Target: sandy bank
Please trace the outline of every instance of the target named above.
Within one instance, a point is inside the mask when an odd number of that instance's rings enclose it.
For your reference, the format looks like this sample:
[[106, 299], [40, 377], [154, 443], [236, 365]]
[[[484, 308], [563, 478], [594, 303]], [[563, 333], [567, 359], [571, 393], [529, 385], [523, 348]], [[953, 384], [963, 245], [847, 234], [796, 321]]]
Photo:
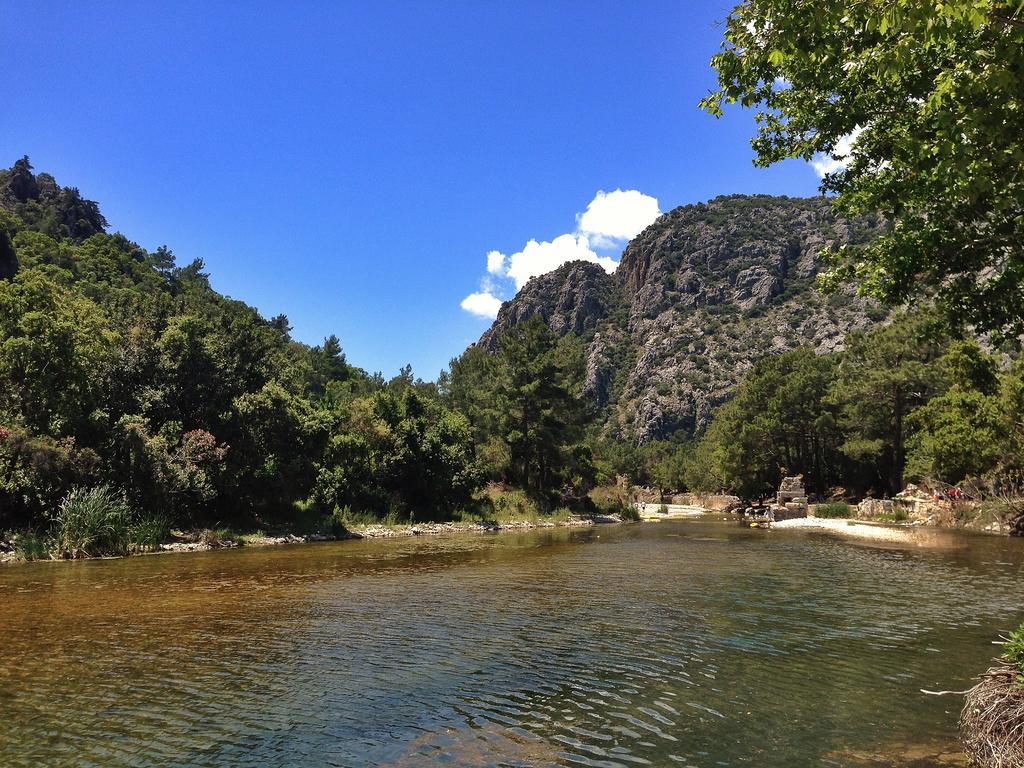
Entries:
[[[613, 524], [625, 522], [617, 515], [594, 515], [585, 517], [572, 517], [556, 520], [545, 519], [531, 520], [456, 522], [449, 522], [391, 525], [372, 525], [355, 527], [338, 536], [323, 534], [269, 536], [264, 534], [243, 534], [236, 537], [225, 538], [205, 536], [202, 532], [191, 533], [186, 539], [162, 543], [157, 550], [134, 553], [132, 555], [152, 555], [191, 552], [198, 552], [242, 547], [246, 548], [370, 538], [387, 538], [408, 536], [477, 533], [491, 533], [567, 527], [585, 527], [601, 524]], [[4, 547], [0, 549], [0, 564], [29, 563], [15, 551], [13, 543], [0, 542]]]
[[645, 522], [702, 517], [714, 511], [698, 505], [636, 503], [634, 506], [641, 520]]
[[846, 536], [883, 541], [902, 542], [914, 542], [919, 541], [918, 530], [843, 519], [807, 517], [774, 522], [771, 526], [772, 529], [801, 529], [822, 530]]

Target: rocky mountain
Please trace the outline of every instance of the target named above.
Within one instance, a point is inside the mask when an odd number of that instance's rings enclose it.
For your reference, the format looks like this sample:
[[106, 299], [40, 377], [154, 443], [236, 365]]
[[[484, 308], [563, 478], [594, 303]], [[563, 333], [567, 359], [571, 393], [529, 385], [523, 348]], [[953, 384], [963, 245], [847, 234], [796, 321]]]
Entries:
[[607, 274], [599, 265], [576, 261], [528, 282], [513, 300], [504, 303], [493, 326], [479, 339], [484, 348], [495, 349], [504, 330], [538, 313], [558, 335], [575, 334], [583, 339], [587, 351], [586, 392], [601, 409], [609, 433], [641, 443], [696, 431], [707, 424], [712, 410], [727, 399], [739, 381], [760, 357], [802, 346], [823, 354], [841, 349], [846, 333], [884, 319], [886, 313], [871, 300], [856, 296], [852, 288], [829, 296], [818, 293], [815, 283], [823, 252], [836, 244], [865, 242], [878, 231], [879, 221], [836, 218], [827, 199], [760, 196], [726, 196], [702, 204], [679, 207], [665, 214], [627, 245], [615, 274]]

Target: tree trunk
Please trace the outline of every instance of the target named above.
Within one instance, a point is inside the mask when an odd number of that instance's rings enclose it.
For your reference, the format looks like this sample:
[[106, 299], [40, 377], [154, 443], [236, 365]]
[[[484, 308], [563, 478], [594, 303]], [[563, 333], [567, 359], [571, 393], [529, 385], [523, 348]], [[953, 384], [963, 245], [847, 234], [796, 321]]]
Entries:
[[904, 403], [902, 388], [898, 384], [894, 388], [894, 417], [893, 456], [892, 493], [896, 494], [903, 489], [903, 475], [905, 460], [904, 454], [903, 435]]

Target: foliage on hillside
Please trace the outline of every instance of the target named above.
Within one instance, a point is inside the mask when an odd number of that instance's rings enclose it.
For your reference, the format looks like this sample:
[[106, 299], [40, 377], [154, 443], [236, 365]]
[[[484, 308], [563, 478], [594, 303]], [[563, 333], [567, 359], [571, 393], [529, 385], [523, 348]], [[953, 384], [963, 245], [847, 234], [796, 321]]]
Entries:
[[802, 349], [764, 359], [753, 368], [731, 401], [717, 411], [708, 430], [680, 459], [686, 485], [697, 490], [728, 489], [750, 499], [771, 493], [783, 475], [804, 474], [809, 492], [824, 496], [837, 486], [853, 494], [893, 494], [902, 489], [905, 480], [935, 480], [954, 485], [967, 479], [1006, 474], [1022, 467], [1021, 443], [1024, 431], [1020, 417], [1024, 379], [1024, 365], [1018, 362], [1002, 370], [999, 359], [974, 342], [950, 339], [927, 310], [898, 315], [892, 323], [865, 334], [854, 334], [842, 353], [819, 356]]
[[[664, 489], [729, 490], [750, 498], [769, 492], [784, 474], [803, 473], [812, 492], [895, 492], [907, 477], [959, 482], [964, 478], [1023, 468], [1024, 367], [970, 342], [949, 339], [930, 312], [919, 311], [876, 325], [885, 315], [848, 295], [837, 304], [812, 292], [818, 252], [830, 238], [851, 242], [870, 236], [874, 224], [836, 221], [818, 201], [737, 197], [675, 211], [631, 243], [618, 277], [573, 264], [526, 286], [517, 316], [454, 361], [435, 386], [415, 379], [407, 367], [390, 382], [349, 365], [336, 336], [313, 348], [292, 340], [286, 316], [264, 319], [253, 308], [214, 292], [200, 260], [181, 267], [165, 246], [151, 253], [119, 234], [110, 234], [97, 206], [37, 175], [25, 159], [0, 175], [0, 250], [6, 270], [0, 289], [0, 528], [50, 528], [54, 510], [124, 510], [118, 548], [140, 547], [165, 527], [252, 526], [361, 519], [442, 519], [495, 507], [483, 484], [523, 496], [534, 511], [594, 505], [594, 485], [615, 486], [621, 475]], [[569, 278], [598, 286], [597, 302], [570, 290], [568, 302], [551, 301]], [[689, 429], [673, 430], [680, 416], [667, 413], [688, 385]], [[67, 519], [105, 522], [111, 515], [81, 513]], [[110, 489], [100, 504], [80, 489]], [[645, 432], [627, 426], [646, 408]], [[66, 552], [88, 552], [87, 545], [71, 541]]]
[[491, 480], [512, 484], [554, 503], [580, 499], [592, 485], [595, 476], [591, 448], [585, 441], [585, 429], [592, 415], [581, 394], [583, 371], [582, 345], [574, 335], [557, 338], [538, 315], [515, 324], [501, 338], [497, 353], [489, 353], [482, 347], [473, 347], [451, 364], [450, 374], [442, 377], [441, 385], [452, 407], [468, 416], [480, 454], [482, 469]]
[[123, 490], [128, 505], [183, 525], [226, 523], [260, 525], [287, 522], [309, 505], [325, 517], [341, 506], [379, 515], [439, 517], [469, 503], [480, 482], [468, 420], [441, 403], [434, 386], [415, 380], [408, 369], [388, 383], [348, 364], [335, 336], [312, 348], [292, 340], [286, 316], [265, 320], [252, 308], [214, 292], [200, 260], [181, 267], [166, 247], [151, 253], [119, 234], [110, 234], [97, 205], [44, 174], [34, 174], [26, 157], [0, 173], [0, 462], [0, 528], [42, 526], [74, 488], [108, 485]]

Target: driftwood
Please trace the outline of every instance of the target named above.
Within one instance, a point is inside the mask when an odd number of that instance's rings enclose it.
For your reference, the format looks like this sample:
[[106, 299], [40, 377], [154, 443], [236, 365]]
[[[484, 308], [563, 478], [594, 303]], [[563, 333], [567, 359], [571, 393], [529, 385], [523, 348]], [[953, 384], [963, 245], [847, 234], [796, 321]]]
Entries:
[[1024, 675], [1016, 665], [1000, 662], [982, 675], [980, 682], [967, 692], [964, 707], [960, 719], [961, 738], [966, 752], [977, 765], [986, 768], [1024, 768]]

